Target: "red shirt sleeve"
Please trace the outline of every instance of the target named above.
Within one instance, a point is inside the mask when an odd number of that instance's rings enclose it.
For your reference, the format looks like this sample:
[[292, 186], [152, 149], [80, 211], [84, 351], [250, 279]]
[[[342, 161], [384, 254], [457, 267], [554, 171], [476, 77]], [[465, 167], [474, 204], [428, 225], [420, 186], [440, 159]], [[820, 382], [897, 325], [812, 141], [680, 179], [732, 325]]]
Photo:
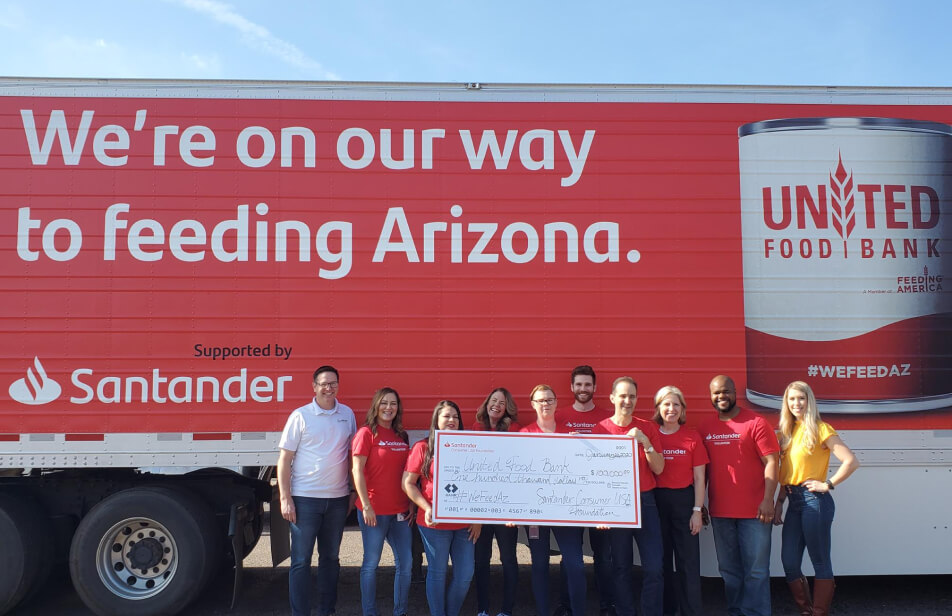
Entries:
[[421, 475], [423, 474], [423, 460], [426, 443], [424, 439], [414, 444], [412, 448], [406, 463], [405, 471], [411, 473]]
[[364, 456], [369, 456], [373, 445], [373, 436], [370, 428], [364, 426], [359, 429], [352, 440], [352, 447], [351, 447], [353, 455]]
[[758, 452], [761, 457], [765, 457], [771, 454], [778, 453], [780, 449], [778, 440], [774, 431], [770, 428], [765, 419], [759, 416], [753, 428], [752, 432]]

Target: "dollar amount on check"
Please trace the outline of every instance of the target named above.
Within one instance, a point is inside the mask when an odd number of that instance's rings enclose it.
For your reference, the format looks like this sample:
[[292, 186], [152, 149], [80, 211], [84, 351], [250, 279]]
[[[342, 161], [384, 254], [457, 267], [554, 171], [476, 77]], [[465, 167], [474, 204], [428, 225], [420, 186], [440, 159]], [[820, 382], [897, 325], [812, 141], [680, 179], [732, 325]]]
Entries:
[[626, 436], [609, 436], [440, 431], [435, 435], [433, 520], [446, 523], [507, 523], [574, 526], [641, 526], [640, 511], [637, 441]]

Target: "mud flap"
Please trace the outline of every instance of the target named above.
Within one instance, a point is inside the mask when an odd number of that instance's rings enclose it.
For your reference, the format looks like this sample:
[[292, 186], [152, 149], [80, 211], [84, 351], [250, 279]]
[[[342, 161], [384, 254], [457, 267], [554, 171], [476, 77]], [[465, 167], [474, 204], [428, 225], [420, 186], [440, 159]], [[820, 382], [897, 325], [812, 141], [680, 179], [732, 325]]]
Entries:
[[243, 560], [245, 540], [248, 518], [247, 507], [243, 504], [232, 504], [230, 511], [228, 535], [234, 560], [234, 570], [233, 591], [230, 609], [234, 609], [237, 604], [243, 578]]
[[270, 503], [270, 537], [272, 560], [273, 566], [277, 566], [290, 557], [290, 533], [289, 522], [282, 517], [281, 513], [280, 494], [277, 486], [272, 486], [272, 497]]

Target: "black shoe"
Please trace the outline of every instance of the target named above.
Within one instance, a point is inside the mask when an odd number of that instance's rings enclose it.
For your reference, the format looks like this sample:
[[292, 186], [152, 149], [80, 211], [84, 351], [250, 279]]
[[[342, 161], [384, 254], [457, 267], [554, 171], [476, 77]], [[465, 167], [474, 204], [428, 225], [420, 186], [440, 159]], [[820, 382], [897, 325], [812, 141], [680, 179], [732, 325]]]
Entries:
[[600, 616], [617, 616], [616, 607], [613, 605], [601, 608], [600, 611]]
[[552, 616], [571, 616], [571, 612], [568, 607], [560, 604], [552, 611]]

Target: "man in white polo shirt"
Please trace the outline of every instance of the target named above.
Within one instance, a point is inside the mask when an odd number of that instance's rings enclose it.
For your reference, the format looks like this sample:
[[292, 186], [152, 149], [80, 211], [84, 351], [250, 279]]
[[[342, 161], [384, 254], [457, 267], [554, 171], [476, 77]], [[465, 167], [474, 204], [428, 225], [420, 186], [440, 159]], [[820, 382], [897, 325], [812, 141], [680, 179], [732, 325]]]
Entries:
[[290, 522], [291, 536], [291, 564], [289, 574], [289, 597], [293, 616], [310, 616], [309, 578], [311, 561], [316, 540], [319, 555], [317, 578], [319, 603], [318, 616], [328, 616], [335, 613], [339, 572], [339, 551], [345, 522], [353, 503], [350, 479], [350, 445], [357, 428], [353, 410], [337, 401], [339, 378], [337, 370], [331, 366], [322, 366], [313, 373], [314, 399], [308, 404], [293, 411], [288, 419], [279, 443], [278, 476], [282, 516]]

